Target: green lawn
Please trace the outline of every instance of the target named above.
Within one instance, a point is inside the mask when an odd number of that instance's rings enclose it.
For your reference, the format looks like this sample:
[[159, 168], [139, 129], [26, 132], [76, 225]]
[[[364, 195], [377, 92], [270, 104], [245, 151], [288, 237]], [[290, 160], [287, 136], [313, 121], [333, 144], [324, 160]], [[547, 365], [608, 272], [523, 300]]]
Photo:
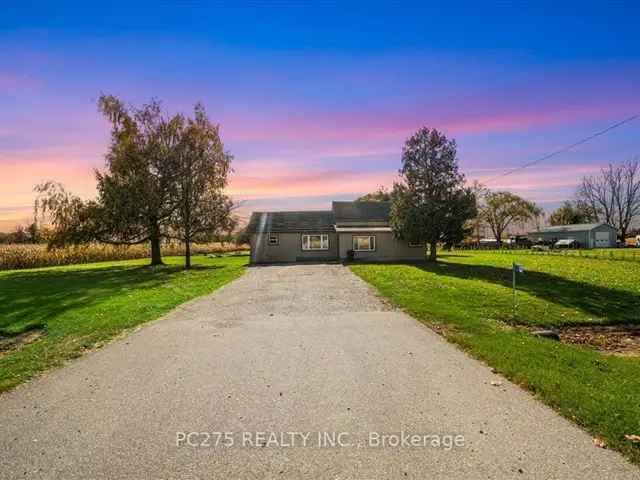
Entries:
[[640, 262], [640, 248], [608, 248], [586, 249], [555, 249], [544, 251], [538, 251], [527, 249], [506, 249], [497, 250], [486, 250], [479, 252], [476, 250], [472, 250], [473, 253], [492, 253], [510, 255], [531, 255], [538, 256], [542, 255], [551, 256], [575, 256], [586, 259], [607, 260], [636, 261]]
[[[438, 326], [444, 335], [515, 382], [533, 391], [539, 398], [605, 441], [610, 447], [620, 450], [636, 463], [640, 463], [640, 446], [625, 439], [625, 434], [640, 434], [640, 358], [626, 358], [604, 355], [592, 349], [573, 346], [533, 336], [519, 326], [555, 326], [606, 323], [640, 323], [640, 266], [639, 262], [550, 255], [466, 251], [441, 255], [438, 264], [355, 264], [350, 267], [355, 273], [373, 285], [394, 303], [425, 323]], [[523, 265], [526, 272], [519, 276], [518, 315], [513, 319], [511, 297], [511, 265], [514, 260]]]
[[36, 374], [57, 365], [105, 342], [127, 329], [158, 318], [183, 302], [211, 292], [241, 275], [248, 262], [248, 256], [228, 256], [219, 258], [193, 257], [193, 267], [189, 272], [183, 269], [184, 257], [165, 257], [165, 266], [149, 267], [147, 259], [0, 272], [0, 337], [9, 338], [30, 331], [45, 332], [42, 337], [18, 350], [0, 354], [0, 392], [27, 380]]

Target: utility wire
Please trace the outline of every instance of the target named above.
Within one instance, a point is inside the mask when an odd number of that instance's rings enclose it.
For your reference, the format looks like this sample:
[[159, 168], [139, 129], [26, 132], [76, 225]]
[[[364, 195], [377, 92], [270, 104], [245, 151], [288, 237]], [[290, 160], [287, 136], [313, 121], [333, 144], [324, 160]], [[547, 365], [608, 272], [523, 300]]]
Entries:
[[483, 182], [485, 184], [506, 176], [510, 175], [515, 172], [529, 167], [549, 159], [561, 153], [566, 152], [595, 138], [603, 135], [615, 129], [640, 117], [640, 115], [636, 114], [612, 125], [585, 138], [579, 141], [548, 154], [542, 157], [514, 168]]

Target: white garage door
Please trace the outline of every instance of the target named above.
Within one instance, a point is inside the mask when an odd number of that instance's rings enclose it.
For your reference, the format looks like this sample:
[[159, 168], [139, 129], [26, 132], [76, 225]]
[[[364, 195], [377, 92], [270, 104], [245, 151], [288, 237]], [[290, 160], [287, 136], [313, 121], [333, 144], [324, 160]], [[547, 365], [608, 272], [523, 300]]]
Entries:
[[598, 247], [607, 247], [611, 246], [610, 243], [610, 237], [608, 232], [595, 232], [595, 246]]

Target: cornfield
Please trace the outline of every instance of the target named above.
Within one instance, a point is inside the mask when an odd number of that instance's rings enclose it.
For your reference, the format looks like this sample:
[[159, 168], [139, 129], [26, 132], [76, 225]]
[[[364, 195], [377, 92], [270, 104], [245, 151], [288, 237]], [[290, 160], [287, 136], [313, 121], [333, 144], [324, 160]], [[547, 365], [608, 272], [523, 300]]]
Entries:
[[[50, 250], [44, 245], [8, 244], [10, 245], [0, 245], [0, 270], [5, 270], [88, 263], [106, 261], [135, 259], [151, 257], [148, 245], [120, 246], [101, 244], [94, 244]], [[248, 245], [237, 246], [231, 243], [208, 243], [206, 244], [193, 244], [191, 250], [193, 254], [217, 254], [248, 250]], [[183, 245], [176, 243], [162, 245], [162, 254], [166, 256], [179, 255], [184, 255], [184, 249]]]

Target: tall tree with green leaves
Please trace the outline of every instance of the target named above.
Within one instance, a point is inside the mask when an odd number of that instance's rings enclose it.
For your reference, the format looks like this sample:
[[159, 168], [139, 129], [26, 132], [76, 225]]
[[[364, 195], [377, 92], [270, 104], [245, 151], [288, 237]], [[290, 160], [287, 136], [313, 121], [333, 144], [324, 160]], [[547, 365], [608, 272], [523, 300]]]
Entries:
[[152, 265], [162, 264], [161, 242], [166, 239], [179, 239], [185, 243], [187, 252], [186, 266], [190, 266], [190, 247], [192, 241], [232, 229], [235, 221], [231, 215], [232, 201], [222, 193], [226, 185], [232, 157], [224, 151], [217, 127], [210, 122], [202, 106], [196, 105], [193, 118], [187, 118], [180, 114], [169, 117], [164, 116], [159, 102], [154, 100], [140, 108], [128, 107], [115, 96], [101, 95], [98, 108], [111, 124], [111, 140], [106, 157], [106, 167], [101, 171], [96, 171], [98, 197], [94, 200], [84, 201], [68, 192], [57, 182], [47, 182], [36, 187], [38, 194], [35, 213], [48, 213], [55, 228], [49, 241], [51, 246], [60, 246], [94, 241], [125, 245], [150, 243]]
[[437, 261], [437, 246], [439, 242], [451, 245], [463, 239], [466, 232], [465, 223], [476, 215], [475, 201], [473, 192], [465, 186], [465, 177], [459, 170], [456, 143], [437, 130], [424, 127], [419, 130], [405, 142], [402, 154], [402, 166], [399, 171], [401, 180], [395, 183], [392, 192], [392, 202], [390, 223], [395, 236], [413, 243], [424, 243], [429, 245], [429, 261]]
[[506, 191], [498, 191], [496, 192], [487, 192], [484, 197], [484, 202], [479, 211], [480, 218], [489, 225], [496, 239], [497, 245], [501, 247], [503, 235], [509, 226], [515, 223], [521, 223], [536, 219], [542, 214], [542, 210], [534, 203], [526, 200], [516, 194]]
[[383, 202], [387, 202], [391, 201], [391, 192], [387, 191], [389, 190], [383, 186], [380, 186], [376, 191], [368, 193], [356, 199], [356, 201], [362, 202], [367, 201]]
[[225, 151], [219, 133], [219, 127], [210, 121], [203, 106], [198, 103], [194, 110], [194, 117], [188, 120], [182, 131], [178, 157], [177, 184], [176, 198], [177, 207], [172, 217], [171, 226], [172, 236], [185, 243], [185, 268], [191, 268], [191, 243], [200, 239], [208, 239], [220, 233], [234, 229], [235, 220], [232, 215], [233, 201], [223, 193], [227, 184], [232, 156]]
[[111, 243], [126, 244], [150, 243], [151, 265], [161, 264], [161, 241], [169, 236], [169, 228], [172, 216], [177, 208], [177, 183], [179, 167], [178, 149], [185, 120], [182, 114], [167, 118], [162, 115], [160, 103], [154, 100], [140, 108], [128, 107], [119, 99], [110, 95], [102, 95], [99, 99], [99, 109], [111, 124], [111, 142], [106, 158], [106, 170], [96, 172], [98, 199], [101, 209], [100, 228], [96, 235], [99, 240]]

